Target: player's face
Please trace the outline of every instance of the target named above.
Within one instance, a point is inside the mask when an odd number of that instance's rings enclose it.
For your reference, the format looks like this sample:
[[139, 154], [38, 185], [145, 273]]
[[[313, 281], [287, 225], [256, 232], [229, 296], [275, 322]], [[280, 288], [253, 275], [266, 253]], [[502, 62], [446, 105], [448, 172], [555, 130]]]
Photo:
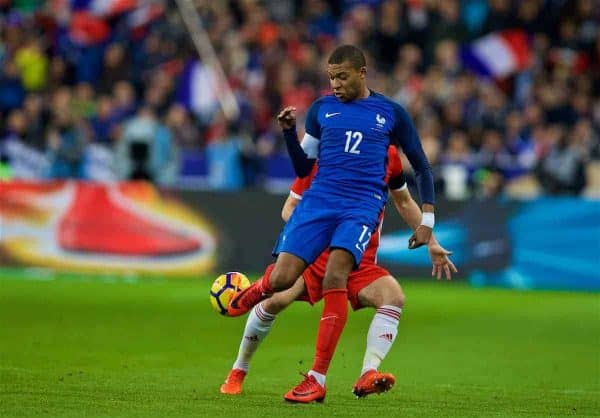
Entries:
[[360, 96], [364, 90], [366, 68], [362, 67], [358, 69], [354, 68], [347, 60], [340, 64], [328, 64], [327, 72], [334, 95], [340, 100], [344, 102], [353, 100]]

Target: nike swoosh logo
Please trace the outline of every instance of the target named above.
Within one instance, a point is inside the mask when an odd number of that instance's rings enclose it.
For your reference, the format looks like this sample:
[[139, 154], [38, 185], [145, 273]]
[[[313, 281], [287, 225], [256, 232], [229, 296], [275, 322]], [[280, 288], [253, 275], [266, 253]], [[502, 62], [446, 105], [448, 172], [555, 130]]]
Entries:
[[228, 307], [230, 307], [234, 309], [239, 309], [238, 302], [237, 304], [238, 300], [236, 299], [232, 299], [230, 302]]
[[328, 316], [321, 318], [321, 321], [333, 318], [338, 318], [338, 316], [336, 315], [332, 315]]
[[237, 294], [236, 293], [232, 299], [231, 299], [229, 304], [228, 307], [230, 307], [234, 309], [240, 309], [240, 307], [238, 305], [238, 301], [239, 301], [241, 296], [246, 290], [246, 289], [241, 292]]
[[340, 112], [336, 112], [334, 113], [327, 113], [325, 114], [325, 118], [328, 118], [336, 115], [340, 115], [342, 113]]

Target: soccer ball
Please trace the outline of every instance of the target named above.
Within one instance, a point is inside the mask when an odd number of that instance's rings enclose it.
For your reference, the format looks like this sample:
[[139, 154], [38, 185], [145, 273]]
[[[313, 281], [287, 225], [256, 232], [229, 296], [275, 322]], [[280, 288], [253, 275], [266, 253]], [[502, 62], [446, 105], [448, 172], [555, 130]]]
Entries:
[[227, 307], [231, 299], [236, 292], [239, 292], [249, 287], [250, 283], [249, 279], [243, 274], [239, 272], [229, 272], [219, 276], [212, 284], [209, 294], [210, 301], [213, 308], [222, 315], [227, 315]]

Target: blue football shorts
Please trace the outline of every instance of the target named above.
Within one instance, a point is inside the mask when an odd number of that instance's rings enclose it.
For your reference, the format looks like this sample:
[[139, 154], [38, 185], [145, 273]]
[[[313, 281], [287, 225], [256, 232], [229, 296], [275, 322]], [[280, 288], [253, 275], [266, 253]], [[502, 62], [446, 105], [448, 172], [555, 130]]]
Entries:
[[273, 254], [283, 252], [290, 253], [302, 259], [309, 265], [327, 248], [338, 248], [345, 249], [353, 255], [355, 263], [355, 268], [358, 267], [372, 234], [377, 229], [379, 214], [382, 209], [376, 206], [366, 208], [355, 203], [339, 201], [333, 206], [330, 200], [326, 200], [316, 196], [305, 196], [294, 211], [279, 237]]

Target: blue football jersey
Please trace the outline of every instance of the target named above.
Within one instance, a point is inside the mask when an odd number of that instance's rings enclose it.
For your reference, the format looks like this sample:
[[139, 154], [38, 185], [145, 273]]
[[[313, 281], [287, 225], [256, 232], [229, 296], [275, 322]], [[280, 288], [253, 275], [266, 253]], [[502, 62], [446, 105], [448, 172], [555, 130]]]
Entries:
[[400, 145], [406, 154], [415, 148], [422, 150], [420, 141], [411, 119], [401, 106], [380, 94], [372, 92], [369, 97], [344, 103], [332, 95], [324, 96], [315, 101], [309, 109], [306, 119], [305, 132], [305, 142], [318, 143], [317, 153], [306, 150], [311, 158], [319, 158], [319, 169], [307, 193], [323, 195], [335, 195], [343, 199], [357, 199], [382, 206], [387, 198], [387, 188], [385, 181], [387, 162], [387, 150], [389, 144]]

